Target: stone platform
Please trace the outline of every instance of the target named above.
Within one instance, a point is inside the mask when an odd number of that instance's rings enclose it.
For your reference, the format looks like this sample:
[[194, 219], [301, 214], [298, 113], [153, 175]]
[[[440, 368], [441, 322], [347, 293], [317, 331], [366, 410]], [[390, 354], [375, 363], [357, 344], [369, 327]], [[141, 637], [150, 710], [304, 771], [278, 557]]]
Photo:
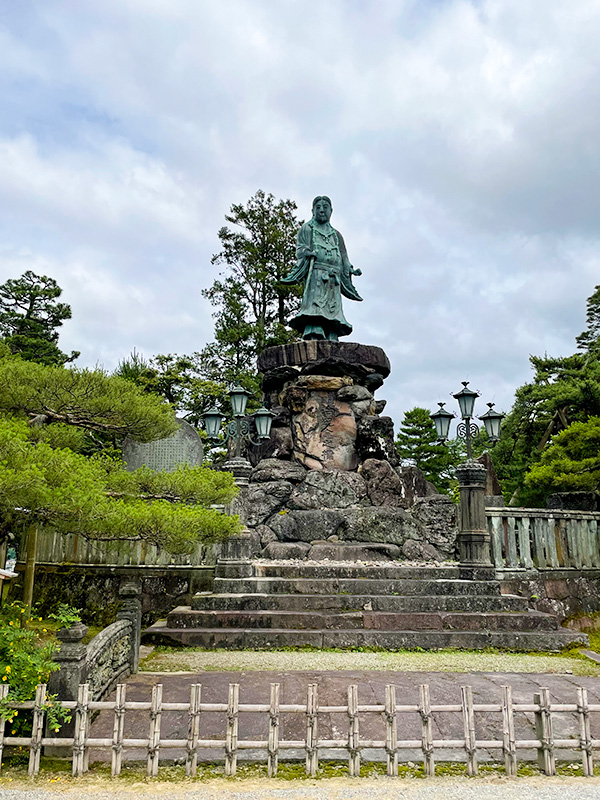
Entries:
[[586, 643], [586, 636], [561, 628], [555, 615], [528, 610], [526, 598], [501, 594], [499, 581], [493, 580], [461, 580], [458, 565], [415, 566], [395, 563], [281, 562], [255, 560], [250, 562], [224, 562], [217, 565], [214, 592], [195, 595], [191, 607], [180, 606], [145, 632], [143, 641], [235, 649], [292, 646], [312, 646], [320, 648], [380, 647], [390, 649], [439, 649], [448, 647], [478, 649], [497, 647], [526, 651], [558, 650], [571, 643]]

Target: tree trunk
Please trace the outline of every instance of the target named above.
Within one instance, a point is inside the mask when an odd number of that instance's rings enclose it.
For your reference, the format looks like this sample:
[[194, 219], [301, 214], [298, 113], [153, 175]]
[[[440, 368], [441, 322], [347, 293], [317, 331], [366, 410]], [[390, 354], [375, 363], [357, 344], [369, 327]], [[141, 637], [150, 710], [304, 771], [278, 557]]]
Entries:
[[37, 540], [38, 542], [38, 525], [35, 523], [29, 527], [27, 537], [26, 560], [24, 583], [24, 591], [23, 600], [30, 612], [32, 604], [35, 571]]

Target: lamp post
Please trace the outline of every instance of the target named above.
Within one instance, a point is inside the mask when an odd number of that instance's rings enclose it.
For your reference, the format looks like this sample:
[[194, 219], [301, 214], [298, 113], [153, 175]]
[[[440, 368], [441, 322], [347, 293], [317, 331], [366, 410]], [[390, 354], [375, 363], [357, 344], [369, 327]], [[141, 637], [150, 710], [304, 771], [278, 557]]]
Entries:
[[[457, 436], [466, 440], [467, 460], [456, 468], [460, 494], [460, 510], [458, 544], [461, 577], [467, 579], [488, 579], [494, 577], [491, 559], [490, 538], [487, 528], [485, 510], [485, 489], [487, 474], [486, 466], [472, 460], [472, 437], [477, 435], [479, 431], [477, 424], [472, 422], [475, 401], [480, 394], [468, 387], [468, 382], [462, 382], [462, 389], [452, 396], [458, 401], [462, 421], [457, 425]], [[483, 422], [489, 439], [492, 443], [498, 441], [503, 414], [494, 410], [494, 403], [488, 403], [488, 411], [478, 418]], [[444, 408], [445, 403], [439, 403], [439, 409], [431, 415], [435, 425], [439, 442], [445, 442], [448, 438], [450, 424], [455, 415]]]
[[[237, 485], [245, 485], [252, 467], [249, 461], [241, 455], [241, 443], [245, 440], [256, 446], [270, 438], [272, 419], [275, 415], [263, 406], [252, 415], [255, 423], [258, 439], [252, 438], [250, 422], [245, 415], [248, 398], [252, 395], [241, 386], [236, 385], [229, 393], [234, 418], [226, 424], [223, 439], [224, 443], [231, 439], [235, 442], [235, 457], [224, 464], [223, 468], [234, 473]], [[226, 418], [218, 409], [213, 408], [203, 414], [204, 428], [209, 439], [213, 441], [218, 441], [222, 426]]]

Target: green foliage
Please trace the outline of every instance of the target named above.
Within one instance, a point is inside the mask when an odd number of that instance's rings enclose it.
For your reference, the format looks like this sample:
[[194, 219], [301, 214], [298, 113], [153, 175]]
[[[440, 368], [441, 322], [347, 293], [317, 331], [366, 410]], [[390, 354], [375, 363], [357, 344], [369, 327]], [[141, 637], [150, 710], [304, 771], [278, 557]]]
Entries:
[[434, 424], [429, 412], [426, 408], [415, 407], [404, 414], [396, 440], [396, 450], [401, 459], [417, 466], [423, 473], [426, 479], [430, 481], [441, 491], [449, 491], [454, 470], [458, 462], [455, 451], [438, 442]]
[[[9, 693], [6, 699], [0, 702], [0, 720], [6, 720], [11, 723], [13, 735], [26, 735], [31, 725], [29, 719], [22, 717], [17, 720], [18, 712], [8, 707], [9, 702], [29, 700], [34, 697], [37, 684], [46, 683], [51, 672], [58, 670], [58, 664], [51, 659], [56, 648], [53, 643], [42, 644], [38, 633], [23, 626], [22, 622], [28, 611], [22, 603], [15, 602], [0, 608], [0, 671], [2, 681], [10, 685]], [[62, 721], [69, 721], [71, 717], [52, 696], [47, 695], [45, 705], [49, 725], [57, 730]]]
[[526, 506], [538, 506], [544, 504], [546, 494], [540, 482], [525, 482], [525, 476], [530, 468], [539, 461], [547, 445], [555, 436], [575, 422], [583, 422], [591, 417], [600, 415], [600, 351], [596, 344], [586, 353], [578, 353], [564, 358], [534, 357], [530, 359], [534, 372], [533, 380], [516, 390], [515, 404], [503, 423], [499, 445], [491, 453], [497, 474], [505, 492], [505, 499]]
[[73, 607], [65, 603], [60, 603], [57, 608], [56, 612], [49, 614], [49, 618], [57, 621], [60, 628], [69, 628], [74, 624], [81, 621], [80, 610]]
[[542, 453], [540, 461], [532, 466], [526, 477], [526, 485], [542, 492], [545, 496], [553, 492], [570, 491], [597, 491], [600, 487], [600, 417], [592, 417], [584, 422], [574, 422], [566, 429], [554, 437], [551, 445]]
[[226, 413], [230, 411], [226, 385], [222, 382], [206, 379], [203, 375], [200, 355], [196, 352], [190, 355], [160, 354], [146, 360], [134, 350], [128, 359], [122, 360], [114, 374], [134, 383], [144, 391], [165, 398], [173, 408], [191, 424], [198, 426], [203, 414], [211, 407], [215, 405]]
[[[97, 540], [145, 540], [173, 552], [189, 552], [198, 541], [215, 541], [239, 530], [238, 517], [229, 517], [208, 506], [229, 501], [237, 492], [232, 475], [198, 467], [181, 467], [173, 473], [154, 473], [146, 469], [130, 473], [112, 459], [87, 457], [65, 448], [55, 449], [43, 442], [30, 441], [30, 428], [23, 420], [0, 418], [0, 532], [11, 527], [36, 524], [57, 526], [63, 533], [78, 532]], [[178, 500], [184, 500], [186, 504], [174, 504]]]
[[130, 382], [118, 377], [108, 375], [99, 369], [93, 370], [47, 366], [9, 355], [0, 351], [0, 412], [38, 417], [41, 423], [60, 422], [69, 426], [84, 429], [89, 438], [97, 433], [120, 438], [127, 436], [143, 441], [164, 437], [174, 432], [177, 426], [172, 409], [160, 398], [144, 393]]
[[69, 356], [58, 348], [58, 328], [72, 315], [69, 304], [57, 302], [62, 290], [54, 280], [46, 276], [39, 276], [28, 269], [19, 279], [10, 279], [0, 286], [0, 335], [4, 338], [12, 353], [18, 353], [24, 360], [56, 365], [61, 365], [78, 357], [79, 353], [74, 351]]
[[257, 356], [267, 346], [292, 341], [296, 335], [285, 327], [287, 322], [300, 305], [301, 287], [284, 286], [281, 282], [295, 264], [296, 234], [302, 223], [295, 216], [297, 205], [291, 200], [276, 201], [273, 195], [259, 191], [245, 204], [233, 204], [225, 220], [239, 229], [223, 226], [218, 233], [222, 249], [212, 259], [213, 264], [225, 265], [225, 271], [203, 294], [215, 308], [215, 340], [200, 353], [205, 376], [210, 379], [227, 383], [240, 382], [251, 390], [257, 389], [255, 363]]

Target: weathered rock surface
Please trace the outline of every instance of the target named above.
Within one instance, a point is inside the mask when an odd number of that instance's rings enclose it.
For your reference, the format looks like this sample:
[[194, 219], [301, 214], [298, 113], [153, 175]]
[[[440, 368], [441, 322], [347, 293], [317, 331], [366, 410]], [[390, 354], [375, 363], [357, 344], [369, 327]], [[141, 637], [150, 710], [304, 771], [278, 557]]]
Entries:
[[374, 506], [390, 506], [406, 508], [410, 505], [403, 481], [398, 474], [387, 461], [372, 459], [366, 459], [360, 471], [360, 475], [364, 478], [369, 499]]
[[397, 560], [401, 555], [401, 549], [397, 545], [381, 543], [354, 543], [314, 542], [306, 558], [316, 561], [324, 560], [339, 561], [374, 561]]
[[246, 502], [246, 517], [248, 526], [252, 528], [264, 522], [273, 512], [282, 507], [291, 495], [292, 487], [288, 481], [269, 481], [271, 482], [251, 483], [248, 488]]
[[424, 539], [437, 550], [444, 559], [454, 559], [456, 552], [458, 506], [446, 495], [435, 495], [423, 498], [418, 498], [411, 510], [412, 517], [423, 527]]
[[309, 542], [326, 539], [331, 536], [337, 534], [343, 522], [343, 512], [339, 510], [304, 510], [302, 511], [289, 511], [273, 515], [268, 521], [268, 525], [275, 533], [280, 541], [302, 541]]
[[342, 388], [341, 387], [337, 393], [338, 399], [350, 403], [361, 401], [372, 401], [373, 397], [372, 393], [362, 386], [358, 385], [349, 385]]
[[260, 543], [263, 548], [267, 546], [270, 542], [277, 541], [277, 536], [273, 530], [265, 525], [258, 525], [254, 530], [258, 537], [259, 537]]
[[300, 542], [287, 542], [271, 541], [265, 548], [262, 553], [262, 557], [278, 560], [295, 559], [305, 559], [311, 548], [308, 543]]
[[412, 561], [441, 561], [445, 559], [434, 546], [426, 542], [411, 539], [406, 541], [402, 547], [402, 553], [405, 558]]
[[328, 371], [323, 371], [318, 374], [339, 375], [349, 375], [352, 367], [358, 368], [358, 372], [364, 371], [364, 374], [378, 373], [384, 378], [390, 374], [390, 363], [385, 353], [381, 348], [352, 342], [335, 342], [323, 340], [307, 341], [303, 340], [289, 344], [266, 348], [258, 358], [258, 371], [270, 378], [274, 370], [284, 367], [295, 367], [304, 372], [307, 367], [314, 375], [319, 367], [323, 365], [329, 367]]
[[437, 489], [427, 481], [419, 468], [415, 466], [405, 466], [403, 467], [397, 467], [396, 471], [402, 483], [405, 503], [407, 508], [412, 506], [418, 498], [428, 496], [432, 494], [438, 494]]
[[362, 477], [357, 473], [338, 470], [327, 472], [313, 470], [308, 473], [305, 480], [294, 489], [287, 504], [290, 509], [298, 509], [345, 508], [359, 504], [366, 496], [367, 488]]
[[546, 507], [550, 509], [568, 510], [596, 511], [600, 510], [600, 495], [596, 492], [574, 491], [572, 492], [562, 492], [549, 495], [546, 501]]
[[294, 484], [299, 483], [305, 479], [307, 475], [307, 470], [298, 463], [285, 461], [273, 458], [273, 459], [263, 459], [252, 472], [249, 479], [251, 483], [261, 483], [275, 481], [287, 481]]
[[301, 413], [295, 414], [293, 418], [294, 458], [309, 468], [330, 470], [339, 469], [350, 471], [356, 469], [358, 462], [355, 445], [356, 439], [356, 422], [348, 404], [337, 400], [333, 392], [311, 391], [307, 398]]
[[281, 541], [299, 541], [312, 542], [336, 536], [339, 541], [388, 543], [402, 545], [408, 538], [426, 539], [421, 525], [402, 509], [389, 507], [376, 508], [370, 507], [354, 507], [345, 509], [296, 510], [275, 514], [266, 522]]
[[362, 463], [370, 458], [389, 461], [393, 465], [397, 465], [398, 459], [394, 445], [393, 420], [389, 417], [365, 416], [359, 419], [357, 426], [356, 447], [358, 458]]

